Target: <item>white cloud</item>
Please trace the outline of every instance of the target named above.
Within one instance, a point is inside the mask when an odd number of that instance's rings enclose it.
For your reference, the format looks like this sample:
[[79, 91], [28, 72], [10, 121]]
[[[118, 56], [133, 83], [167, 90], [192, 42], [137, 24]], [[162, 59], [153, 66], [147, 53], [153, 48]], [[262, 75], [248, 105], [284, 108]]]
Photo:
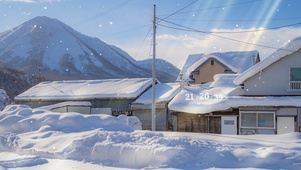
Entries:
[[47, 3], [58, 2], [62, 0], [0, 0], [0, 2], [14, 2], [29, 3], [38, 3], [49, 2]]
[[34, 0], [0, 0], [0, 2], [16, 2], [29, 3], [33, 3], [36, 1]]
[[[272, 30], [242, 33], [234, 33], [232, 32], [245, 31], [249, 31], [253, 29], [238, 29], [233, 30], [221, 29], [216, 29], [211, 31], [220, 32], [229, 32], [231, 33], [217, 34], [219, 36], [226, 37], [228, 38], [222, 38], [206, 34], [202, 34], [198, 33], [197, 34], [183, 35], [179, 35], [163, 34], [157, 36], [157, 45], [156, 56], [167, 60], [175, 65], [180, 68], [181, 68], [189, 54], [204, 53], [206, 54], [214, 52], [239, 51], [258, 50], [261, 58], [265, 58], [277, 49], [273, 48], [279, 48], [286, 42], [296, 37], [301, 36], [301, 27], [297, 28], [284, 28]], [[145, 46], [142, 47], [137, 56], [136, 59], [142, 59], [149, 58], [151, 52], [149, 43], [145, 43]], [[137, 53], [137, 48], [134, 49], [133, 47], [128, 48], [120, 46], [122, 48], [133, 56]], [[228, 40], [230, 39], [238, 40], [236, 41]]]
[[32, 15], [31, 14], [31, 12], [22, 12], [21, 15], [28, 16]]

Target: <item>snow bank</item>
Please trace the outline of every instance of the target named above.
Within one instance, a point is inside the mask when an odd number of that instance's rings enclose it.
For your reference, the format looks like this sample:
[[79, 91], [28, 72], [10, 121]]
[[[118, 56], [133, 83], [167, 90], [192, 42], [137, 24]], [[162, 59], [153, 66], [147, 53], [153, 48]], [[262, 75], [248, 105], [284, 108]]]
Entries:
[[3, 135], [0, 134], [0, 152], [3, 151], [10, 151], [14, 148], [18, 146], [18, 143], [19, 137], [15, 135], [17, 134], [11, 133], [6, 133]]
[[140, 121], [138, 117], [134, 116], [119, 115], [118, 118], [122, 120], [129, 126], [135, 129], [136, 130], [142, 130], [142, 123]]
[[[49, 158], [59, 158], [93, 162], [94, 163], [101, 163], [107, 165], [130, 167], [136, 167], [159, 166], [165, 164], [171, 163], [170, 161], [181, 152], [181, 148], [165, 146], [165, 143], [161, 144], [154, 144], [164, 136], [162, 134], [142, 133], [134, 133], [134, 127], [141, 130], [141, 124], [138, 118], [122, 116], [116, 117], [105, 115], [84, 115], [76, 113], [65, 113], [61, 114], [39, 109], [31, 109], [30, 107], [22, 105], [10, 105], [1, 112], [0, 121], [0, 134], [11, 133], [0, 136], [1, 141], [0, 146], [0, 151], [17, 151], [22, 154], [34, 155], [38, 155]], [[8, 160], [0, 163], [3, 167], [7, 167]], [[23, 162], [15, 160], [21, 164]]]
[[2, 170], [1, 167], [4, 169], [4, 168], [8, 168], [25, 167], [30, 167], [44, 164], [49, 162], [47, 160], [42, 158], [39, 156], [22, 156], [21, 158], [5, 160], [4, 161], [0, 161], [0, 170]]
[[101, 115], [85, 115], [77, 113], [54, 113], [49, 111], [38, 109], [32, 109], [28, 106], [24, 105], [8, 105], [0, 114], [0, 133], [11, 132], [18, 134], [33, 131], [40, 131], [40, 132], [52, 130], [53, 131], [58, 131], [66, 133], [77, 132], [91, 130], [99, 128], [109, 131], [133, 131], [134, 129], [130, 127], [122, 120], [113, 116], [100, 114]]
[[[188, 133], [136, 131], [127, 125], [129, 120], [122, 116], [118, 118], [106, 115], [82, 115], [75, 113], [68, 113], [58, 114], [43, 110], [32, 109], [27, 106], [17, 105], [13, 105], [5, 108], [0, 114], [0, 169], [27, 167], [30, 169], [36, 165], [47, 165], [52, 159], [69, 160], [74, 160], [82, 162], [88, 162], [109, 167], [131, 168], [138, 169], [196, 169], [219, 168], [249, 168], [274, 169], [301, 169], [301, 133], [293, 133], [282, 135], [258, 135], [246, 136]], [[3, 152], [12, 152], [22, 156], [13, 158], [3, 157]]]

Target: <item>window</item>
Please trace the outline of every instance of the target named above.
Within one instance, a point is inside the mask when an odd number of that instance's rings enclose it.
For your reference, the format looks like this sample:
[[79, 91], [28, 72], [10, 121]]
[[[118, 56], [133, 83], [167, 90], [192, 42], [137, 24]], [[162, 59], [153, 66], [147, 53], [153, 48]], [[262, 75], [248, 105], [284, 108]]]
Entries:
[[291, 67], [290, 70], [290, 81], [301, 81], [301, 67]]
[[258, 127], [264, 127], [273, 128], [274, 126], [274, 114], [272, 113], [258, 113]]
[[214, 60], [211, 60], [211, 65], [214, 65]]
[[244, 127], [256, 127], [256, 113], [242, 113], [241, 116], [241, 125]]
[[301, 67], [291, 67], [290, 70], [290, 82], [288, 84], [288, 90], [291, 91], [301, 91]]
[[275, 112], [256, 111], [252, 111], [246, 112], [248, 111], [242, 111], [241, 113], [240, 111], [240, 116], [241, 128], [247, 128], [266, 129], [274, 129], [275, 127]]
[[235, 124], [234, 120], [224, 120], [224, 125], [234, 125]]

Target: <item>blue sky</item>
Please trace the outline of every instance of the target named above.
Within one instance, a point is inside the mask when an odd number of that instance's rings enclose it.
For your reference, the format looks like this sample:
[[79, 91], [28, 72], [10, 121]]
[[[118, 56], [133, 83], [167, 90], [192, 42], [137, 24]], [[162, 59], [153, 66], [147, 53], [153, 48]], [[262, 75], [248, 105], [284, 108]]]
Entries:
[[[260, 54], [263, 58], [267, 56], [284, 43], [293, 38], [301, 35], [301, 14], [300, 10], [301, 4], [301, 0], [191, 0], [0, 0], [0, 32], [1, 32], [19, 25], [24, 22], [37, 16], [46, 16], [57, 19], [67, 24], [76, 30], [86, 35], [99, 38], [109, 44], [115, 45], [121, 48], [127, 52], [133, 57], [138, 60], [152, 57], [150, 53], [152, 34], [152, 29], [153, 5], [156, 4], [157, 14], [159, 22], [157, 33], [157, 57], [166, 59], [180, 68], [183, 64], [189, 54], [202, 53], [208, 53], [222, 51], [259, 50]], [[212, 36], [212, 32], [219, 36]], [[261, 46], [267, 46], [272, 48], [265, 48]], [[285, 27], [292, 24], [294, 26]]]

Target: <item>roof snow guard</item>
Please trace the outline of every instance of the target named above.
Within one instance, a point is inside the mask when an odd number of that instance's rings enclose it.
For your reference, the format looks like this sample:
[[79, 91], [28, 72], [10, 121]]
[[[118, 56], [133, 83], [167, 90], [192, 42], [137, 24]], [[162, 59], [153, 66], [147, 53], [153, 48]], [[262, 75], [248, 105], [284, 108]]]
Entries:
[[129, 79], [113, 79], [91, 80], [84, 80], [62, 81], [52, 81], [42, 82], [19, 95], [15, 97], [15, 100], [23, 101], [34, 100], [74, 100], [97, 99], [109, 99], [116, 98], [120, 99], [125, 98], [136, 98], [140, 95], [150, 87], [152, 83], [152, 79], [148, 78], [133, 78]]

